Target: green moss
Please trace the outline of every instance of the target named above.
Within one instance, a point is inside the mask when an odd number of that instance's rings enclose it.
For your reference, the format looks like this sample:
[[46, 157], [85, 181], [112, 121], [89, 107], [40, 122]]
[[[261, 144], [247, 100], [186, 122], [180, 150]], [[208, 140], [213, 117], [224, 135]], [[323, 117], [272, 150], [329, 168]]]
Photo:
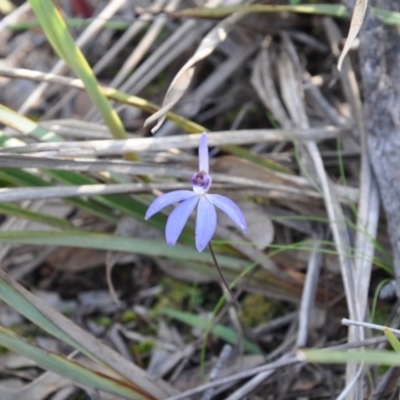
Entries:
[[110, 326], [112, 322], [110, 318], [106, 316], [101, 316], [96, 319], [96, 323], [101, 326], [105, 327], [109, 327]]
[[136, 321], [138, 316], [137, 315], [133, 310], [126, 310], [122, 315], [120, 319], [120, 322], [123, 323], [127, 323], [131, 322]]
[[144, 353], [146, 353], [152, 350], [154, 346], [154, 343], [151, 341], [146, 340], [141, 342], [140, 342], [138, 346], [138, 349], [141, 354]]
[[199, 288], [190, 284], [189, 284], [175, 280], [169, 277], [167, 277], [162, 280], [162, 285], [164, 289], [160, 295], [159, 300], [153, 309], [156, 314], [159, 309], [168, 308], [182, 309], [187, 308], [191, 309], [194, 306], [202, 303], [203, 299], [202, 294]]
[[279, 302], [267, 300], [263, 296], [255, 294], [250, 294], [245, 297], [242, 303], [242, 318], [245, 323], [250, 327], [255, 327], [259, 325], [268, 321], [273, 318], [282, 310], [282, 306]]

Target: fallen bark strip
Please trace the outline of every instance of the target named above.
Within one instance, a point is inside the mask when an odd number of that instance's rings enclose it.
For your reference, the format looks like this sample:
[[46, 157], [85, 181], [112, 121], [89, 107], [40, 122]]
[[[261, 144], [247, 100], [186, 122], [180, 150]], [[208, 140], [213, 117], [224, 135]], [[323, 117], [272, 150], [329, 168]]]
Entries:
[[[372, 14], [368, 12], [363, 28], [360, 33], [360, 46], [359, 50], [361, 74], [364, 93], [364, 111], [365, 121], [368, 137], [368, 146], [372, 165], [379, 188], [380, 194], [387, 218], [388, 229], [393, 250], [394, 267], [396, 278], [397, 294], [400, 295], [400, 175], [399, 170], [400, 162], [400, 35], [397, 28], [385, 26]], [[393, 11], [400, 11], [400, 3], [396, 0], [371, 0], [371, 6], [380, 7]]]

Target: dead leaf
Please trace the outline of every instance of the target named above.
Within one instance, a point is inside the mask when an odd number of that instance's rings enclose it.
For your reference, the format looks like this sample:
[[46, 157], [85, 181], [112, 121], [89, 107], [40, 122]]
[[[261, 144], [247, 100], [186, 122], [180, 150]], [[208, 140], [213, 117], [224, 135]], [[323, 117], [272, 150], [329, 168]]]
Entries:
[[71, 385], [71, 381], [57, 374], [50, 372], [46, 372], [30, 383], [25, 385], [7, 385], [7, 382], [3, 380], [0, 386], [0, 398], [3, 400], [42, 400], [49, 397], [53, 393], [63, 388]]
[[[155, 261], [159, 269], [164, 273], [178, 280], [191, 283], [198, 284], [203, 284], [213, 282], [215, 281], [215, 277], [203, 271], [198, 270], [194, 268], [189, 268], [188, 263], [180, 263], [174, 262], [164, 259], [157, 259]], [[195, 266], [195, 263], [190, 263], [190, 266]]]
[[145, 127], [154, 122], [157, 121], [157, 125], [151, 129], [152, 133], [155, 133], [161, 126], [165, 119], [165, 114], [174, 107], [182, 97], [190, 85], [192, 80], [197, 63], [210, 55], [220, 43], [224, 41], [230, 31], [241, 18], [247, 14], [244, 13], [234, 13], [220, 22], [205, 36], [194, 54], [179, 71], [173, 80], [165, 96], [163, 103], [162, 108], [147, 119], [144, 124]]
[[[42, 207], [38, 210], [43, 212], [47, 215], [56, 217], [58, 218], [67, 219], [73, 208], [71, 205], [65, 203], [60, 200], [55, 199], [44, 202]], [[31, 221], [26, 225], [26, 230], [39, 230], [48, 231], [55, 230], [55, 228], [49, 225], [37, 222]]]
[[337, 67], [340, 72], [342, 64], [345, 57], [349, 51], [351, 47], [361, 28], [365, 15], [368, 3], [368, 0], [356, 0], [356, 2], [352, 16], [350, 26], [349, 32], [342, 52], [339, 58]]
[[104, 264], [107, 252], [95, 249], [83, 248], [72, 248], [67, 247], [63, 248], [60, 248], [49, 256], [51, 257], [46, 260], [54, 269], [76, 273], [84, 271], [98, 267]]
[[[251, 241], [258, 250], [263, 250], [274, 240], [274, 227], [269, 217], [262, 207], [250, 201], [242, 201], [237, 203], [244, 215], [247, 223], [247, 227], [246, 238]], [[228, 218], [225, 214], [221, 213], [219, 215], [221, 225], [236, 227], [232, 220]]]

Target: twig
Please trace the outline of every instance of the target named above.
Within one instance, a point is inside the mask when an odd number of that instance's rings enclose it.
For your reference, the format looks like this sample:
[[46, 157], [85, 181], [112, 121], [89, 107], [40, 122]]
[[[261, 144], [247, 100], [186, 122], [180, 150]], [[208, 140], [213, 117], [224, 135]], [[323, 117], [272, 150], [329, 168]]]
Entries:
[[386, 329], [388, 329], [395, 334], [400, 336], [400, 330], [385, 326], [381, 325], [364, 322], [352, 320], [344, 318], [342, 320], [342, 324], [346, 326], [358, 326], [370, 329], [373, 329], [383, 331]]

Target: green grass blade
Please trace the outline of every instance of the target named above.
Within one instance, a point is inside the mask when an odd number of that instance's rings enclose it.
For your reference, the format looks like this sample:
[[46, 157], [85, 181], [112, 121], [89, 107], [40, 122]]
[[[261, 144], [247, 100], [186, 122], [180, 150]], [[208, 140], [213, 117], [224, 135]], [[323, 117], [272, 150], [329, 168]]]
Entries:
[[[337, 17], [348, 18], [349, 15], [346, 9], [343, 5], [327, 4], [300, 4], [278, 5], [256, 4], [252, 5], [241, 5], [225, 6], [210, 8], [189, 8], [181, 11], [175, 12], [171, 15], [179, 17], [197, 17], [201, 18], [220, 17], [224, 17], [235, 12], [262, 13], [290, 12], [308, 14], [323, 15]], [[382, 20], [382, 22], [388, 25], [400, 25], [400, 13], [395, 11], [391, 11], [383, 9], [371, 7], [371, 12], [376, 16]]]
[[[160, 311], [161, 313], [170, 317], [178, 320], [193, 327], [200, 328], [206, 330], [210, 327], [211, 321], [193, 314], [173, 309], [166, 308]], [[220, 324], [216, 324], [210, 331], [216, 336], [231, 344], [238, 344], [239, 337], [237, 333], [233, 330], [227, 327]], [[253, 343], [245, 339], [243, 342], [244, 349], [248, 352], [252, 354], [261, 354], [261, 350]]]
[[341, 364], [352, 363], [363, 363], [377, 365], [400, 366], [400, 355], [392, 351], [364, 350], [366, 351], [347, 351], [313, 350], [302, 350], [298, 352], [298, 359], [306, 361], [316, 363]]
[[377, 8], [375, 8], [371, 7], [371, 12], [380, 19], [381, 19], [384, 24], [391, 25], [400, 25], [400, 12], [393, 11]]
[[388, 340], [392, 346], [396, 353], [400, 353], [400, 342], [393, 332], [389, 329], [391, 328], [384, 328], [383, 331]]
[[[0, 104], [0, 122], [9, 127], [13, 129], [26, 135], [29, 135], [39, 140], [49, 142], [63, 140], [57, 134], [46, 129], [42, 127], [33, 121], [4, 106], [5, 105]], [[3, 133], [3, 140], [8, 139]]]
[[3, 214], [44, 224], [66, 230], [76, 229], [69, 221], [42, 213], [41, 212], [33, 211], [19, 207], [13, 204], [4, 203], [0, 203], [0, 213]]
[[174, 16], [207, 17], [223, 17], [236, 12], [261, 13], [292, 12], [298, 13], [326, 15], [336, 17], [348, 17], [349, 15], [346, 9], [343, 5], [327, 4], [310, 4], [288, 5], [277, 5], [255, 4], [253, 5], [240, 5], [224, 6], [209, 8], [204, 7], [192, 8], [187, 9], [173, 13]]
[[[153, 257], [164, 257], [176, 260], [183, 268], [192, 268], [194, 263], [199, 263], [199, 270], [208, 271], [205, 275], [218, 277], [210, 254], [206, 252], [198, 253], [193, 246], [179, 245], [172, 247], [161, 241], [116, 236], [100, 233], [71, 231], [55, 232], [31, 231], [14, 231], [12, 232], [0, 232], [0, 243], [24, 244], [50, 246], [63, 246], [98, 249], [140, 254]], [[286, 293], [295, 297], [301, 294], [301, 286], [285, 281], [275, 275], [260, 271], [256, 271], [246, 282], [247, 287], [262, 288], [271, 288], [273, 292]], [[237, 256], [234, 257], [218, 254], [218, 263], [223, 267], [226, 278], [230, 281], [236, 280], [249, 265], [248, 261]]]
[[12, 185], [21, 186], [30, 186], [45, 187], [51, 185], [43, 179], [21, 169], [16, 169], [6, 169], [0, 170], [0, 178], [5, 181]]
[[[106, 196], [93, 196], [93, 198], [103, 205], [119, 211], [124, 214], [139, 220], [144, 220], [144, 216], [147, 210], [147, 206], [131, 197], [120, 195], [108, 195]], [[47, 170], [44, 172], [61, 182], [72, 185], [85, 185], [97, 183], [95, 180], [74, 172], [68, 171], [63, 171]], [[161, 214], [159, 214], [147, 222], [150, 225], [160, 230], [164, 229], [166, 222], [166, 217]], [[181, 237], [185, 240], [192, 242], [189, 238], [188, 235], [183, 232]]]
[[[38, 20], [33, 19], [21, 22], [17, 22], [9, 25], [7, 25], [7, 29], [14, 32], [17, 32], [34, 29], [42, 27], [41, 26]], [[90, 25], [94, 21], [90, 17], [89, 19], [75, 18], [66, 18], [65, 21], [66, 25], [71, 28], [85, 28]], [[128, 22], [116, 20], [109, 20], [104, 23], [104, 28], [114, 30], [120, 31], [124, 31], [130, 27], [130, 23]]]
[[[153, 113], [159, 110], [161, 108], [159, 106], [146, 100], [142, 98], [125, 93], [112, 88], [102, 87], [104, 95], [108, 98], [124, 104], [128, 104], [137, 107], [146, 112]], [[199, 133], [205, 131], [209, 131], [205, 127], [201, 125], [175, 113], [170, 111], [166, 114], [166, 118], [170, 120], [185, 131], [191, 133]]]
[[49, 41], [54, 49], [57, 53], [83, 82], [89, 96], [100, 113], [111, 132], [114, 138], [119, 139], [126, 138], [127, 136], [121, 120], [104, 95], [93, 72], [81, 51], [75, 43], [63, 19], [51, 0], [28, 0]]
[[[206, 252], [200, 253], [190, 246], [178, 245], [172, 247], [161, 241], [122, 237], [115, 236], [101, 233], [85, 232], [55, 232], [33, 231], [13, 231], [11, 232], [0, 232], [0, 243], [15, 243], [37, 245], [49, 245], [79, 247], [117, 251], [140, 254], [156, 257], [164, 257], [181, 260], [202, 262], [212, 264], [212, 260], [211, 255]], [[236, 257], [231, 257], [219, 255], [218, 260], [221, 266], [230, 268], [234, 270], [242, 270], [247, 265], [247, 261]]]
[[92, 370], [75, 361], [70, 360], [51, 352], [43, 350], [27, 342], [18, 336], [13, 332], [0, 326], [0, 345], [14, 352], [24, 356], [34, 361], [41, 367], [47, 370], [54, 372], [75, 382], [84, 386], [106, 391], [107, 392], [133, 400], [148, 400], [152, 398], [141, 393], [133, 385], [128, 385], [126, 381], [122, 381], [113, 377]]
[[[23, 146], [26, 144], [17, 138], [9, 137], [8, 136], [3, 133], [5, 132], [0, 131], [0, 147], [4, 147], [6, 148]], [[1, 109], [0, 111], [1, 113]]]
[[[50, 184], [44, 180], [30, 173], [23, 170], [17, 169], [7, 169], [0, 172], [0, 179], [5, 181], [13, 185], [26, 187], [33, 186], [50, 186]], [[79, 198], [72, 198], [68, 199], [64, 199], [65, 202], [74, 205], [74, 206], [86, 211], [93, 215], [98, 217], [106, 221], [112, 222], [116, 222], [117, 220], [116, 216], [113, 215], [111, 211], [104, 207], [95, 203], [91, 200], [87, 201]]]

